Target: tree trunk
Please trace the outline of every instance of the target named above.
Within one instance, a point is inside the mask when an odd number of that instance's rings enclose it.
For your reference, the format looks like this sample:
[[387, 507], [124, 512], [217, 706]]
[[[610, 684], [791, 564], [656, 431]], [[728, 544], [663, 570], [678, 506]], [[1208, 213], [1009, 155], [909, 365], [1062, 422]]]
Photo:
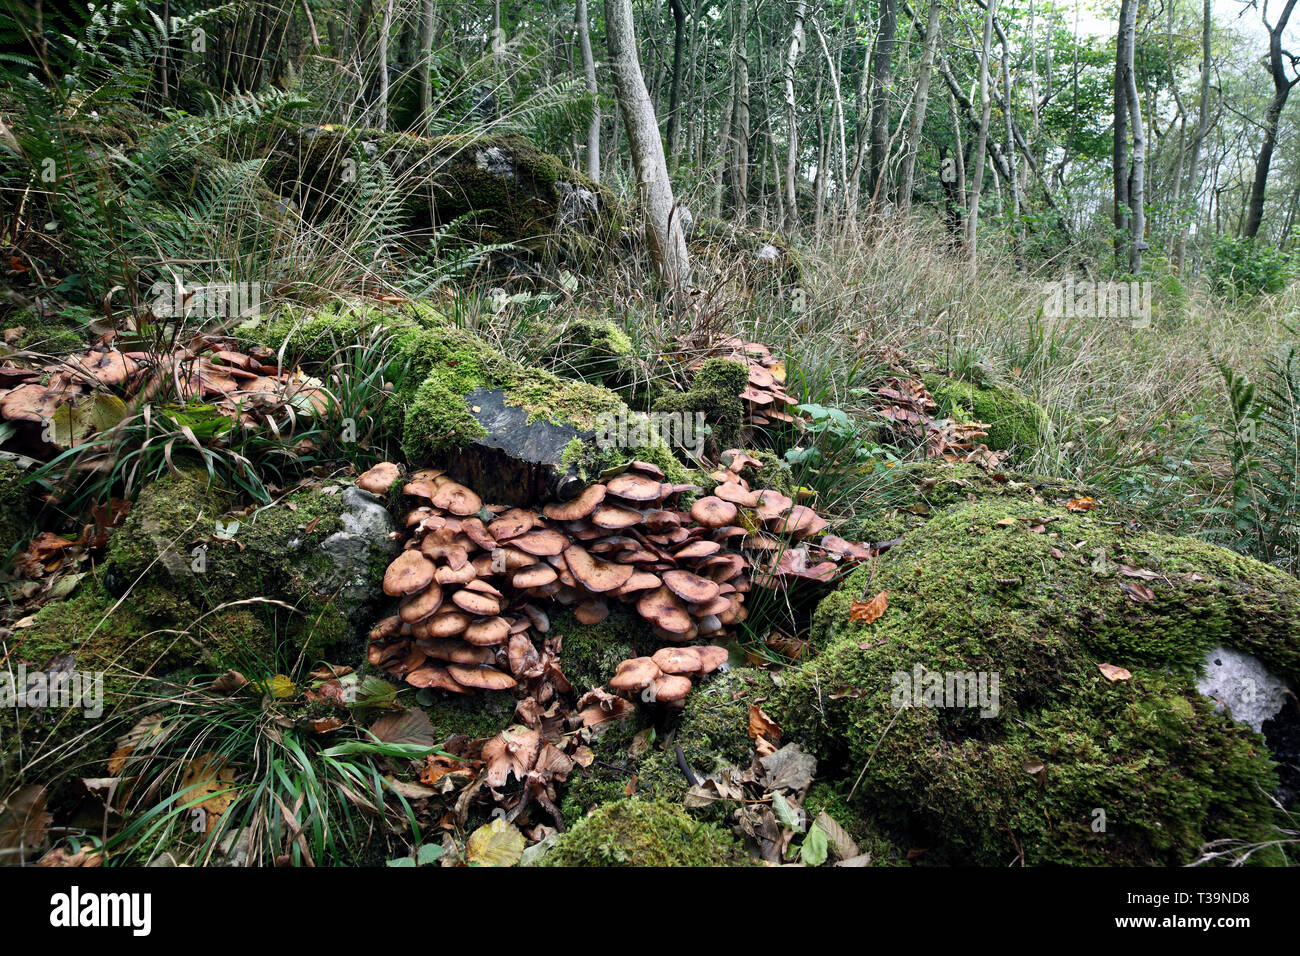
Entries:
[[910, 210], [916, 161], [921, 141], [931, 75], [939, 37], [939, 0], [930, 0], [930, 4], [921, 60], [918, 70], [915, 105], [910, 122], [906, 140], [898, 190], [898, 200], [900, 212], [905, 215]]
[[683, 75], [685, 68], [685, 46], [686, 42], [685, 19], [686, 15], [684, 0], [670, 0], [671, 11], [674, 19], [674, 44], [667, 132], [668, 151], [670, 166], [676, 168], [681, 148], [680, 138], [681, 132], [681, 90]]
[[983, 183], [989, 129], [991, 118], [991, 99], [989, 87], [989, 64], [991, 53], [993, 30], [992, 24], [998, 0], [988, 0], [984, 21], [979, 68], [979, 90], [981, 111], [974, 156], [974, 170], [971, 178], [967, 217], [967, 249], [972, 269], [976, 266], [979, 207]]
[[1190, 223], [1195, 215], [1195, 206], [1199, 192], [1199, 168], [1203, 145], [1208, 132], [1208, 124], [1211, 54], [1210, 49], [1211, 29], [1211, 0], [1203, 0], [1202, 53], [1197, 130], [1192, 142], [1187, 179], [1186, 194], [1192, 206], [1192, 214], [1184, 218], [1179, 231], [1176, 258], [1177, 270], [1180, 275], [1184, 272], [1187, 237]]
[[743, 223], [746, 215], [749, 181], [750, 96], [747, 45], [749, 29], [749, 9], [748, 0], [734, 0], [734, 16], [732, 57], [735, 80], [735, 97], [731, 131], [734, 160], [733, 182], [735, 213], [737, 220]]
[[1128, 271], [1133, 274], [1141, 272], [1142, 252], [1146, 247], [1145, 236], [1145, 162], [1146, 140], [1134, 65], [1135, 35], [1137, 0], [1125, 0], [1126, 6], [1121, 22], [1121, 44], [1124, 48], [1124, 93], [1132, 139], [1132, 170], [1129, 182], [1129, 199], [1131, 228], [1128, 256]]
[[[1298, 0], [1288, 0], [1276, 25], [1271, 27], [1265, 22], [1269, 30], [1269, 52], [1268, 67], [1274, 88], [1274, 95], [1265, 114], [1263, 139], [1257, 160], [1243, 234], [1247, 238], [1253, 238], [1257, 235], [1262, 219], [1267, 181], [1273, 152], [1275, 147], [1280, 117], [1291, 89], [1300, 79], [1300, 74], [1294, 79], [1288, 80], [1285, 73], [1283, 58], [1285, 54], [1281, 47], [1282, 36]], [[1291, 59], [1294, 69], [1297, 60]]]
[[1120, 20], [1117, 35], [1113, 98], [1114, 136], [1112, 156], [1114, 201], [1113, 208], [1113, 220], [1115, 231], [1114, 248], [1117, 267], [1126, 261], [1126, 236], [1130, 230], [1129, 199], [1127, 83], [1132, 64], [1130, 57], [1133, 47], [1127, 43], [1128, 31], [1125, 26], [1135, 20], [1137, 0], [1121, 0]]
[[421, 0], [417, 58], [420, 65], [419, 85], [420, 119], [420, 128], [428, 129], [432, 113], [432, 101], [431, 62], [436, 4], [437, 0]]
[[897, 0], [881, 0], [880, 23], [871, 62], [870, 168], [868, 182], [868, 191], [873, 197], [882, 195], [881, 180], [886, 174], [886, 168], [889, 152], [889, 91], [897, 21]]
[[575, 24], [581, 50], [586, 88], [592, 99], [592, 112], [587, 131], [586, 164], [587, 175], [594, 181], [600, 182], [600, 128], [601, 122], [599, 104], [597, 97], [598, 89], [594, 60], [590, 38], [587, 0], [577, 0]]
[[784, 63], [786, 121], [788, 126], [788, 143], [786, 160], [785, 181], [787, 216], [787, 230], [798, 229], [799, 221], [796, 190], [799, 153], [795, 90], [794, 84], [796, 63], [805, 40], [804, 25], [808, 0], [798, 0], [795, 9], [789, 44]]
[[376, 127], [382, 130], [387, 128], [389, 91], [388, 68], [389, 41], [393, 16], [394, 0], [386, 0], [384, 10], [379, 29], [377, 56], [377, 68], [379, 76], [379, 84]]
[[638, 59], [631, 0], [604, 0], [606, 37], [615, 92], [626, 129], [629, 148], [645, 204], [648, 220], [647, 237], [652, 255], [665, 282], [676, 292], [686, 287], [689, 281], [690, 267], [685, 238], [675, 203], [655, 114]]

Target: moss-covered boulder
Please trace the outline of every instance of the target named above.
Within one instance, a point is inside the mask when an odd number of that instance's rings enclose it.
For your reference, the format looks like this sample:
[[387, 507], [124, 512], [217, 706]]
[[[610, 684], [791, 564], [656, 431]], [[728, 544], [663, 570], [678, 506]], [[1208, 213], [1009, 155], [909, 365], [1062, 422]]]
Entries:
[[[744, 410], [740, 396], [748, 384], [748, 368], [744, 363], [727, 359], [716, 358], [707, 360], [697, 369], [688, 391], [663, 394], [654, 404], [655, 413], [680, 416], [680, 434], [698, 442], [701, 438], [695, 425], [701, 419], [708, 430], [707, 441], [703, 442], [704, 448], [712, 456], [740, 444]], [[699, 454], [700, 448], [689, 448], [692, 453]]]
[[283, 195], [293, 197], [308, 216], [319, 220], [340, 215], [343, 209], [364, 204], [367, 187], [396, 197], [397, 212], [411, 239], [430, 237], [432, 228], [465, 217], [475, 226], [478, 241], [510, 244], [547, 259], [579, 264], [598, 257], [621, 232], [621, 206], [610, 191], [517, 134], [449, 135], [428, 138], [411, 134], [336, 127], [285, 127], [265, 149], [264, 177]]
[[494, 503], [529, 504], [557, 495], [563, 482], [576, 477], [574, 493], [615, 461], [632, 457], [598, 447], [596, 430], [603, 420], [626, 415], [627, 409], [618, 395], [600, 385], [567, 378], [511, 360], [474, 333], [452, 324], [431, 309], [387, 311], [371, 307], [340, 305], [316, 312], [294, 310], [247, 333], [269, 347], [310, 363], [327, 363], [343, 343], [370, 340], [378, 327], [385, 339], [393, 390], [384, 415], [391, 430], [399, 434], [407, 461], [419, 465], [438, 465]]
[[[1101, 509], [1074, 513], [1056, 504], [1011, 498], [989, 498], [953, 507], [913, 531], [871, 567], [858, 570], [817, 608], [812, 637], [826, 648], [816, 659], [788, 675], [767, 709], [787, 732], [817, 754], [821, 768], [839, 767], [845, 781], [857, 780], [856, 806], [901, 845], [928, 848], [927, 860], [982, 864], [1043, 863], [1182, 864], [1212, 839], [1260, 840], [1270, 832], [1275, 777], [1263, 738], [1220, 713], [1194, 687], [1206, 651], [1219, 644], [1251, 652], [1282, 677], [1300, 678], [1300, 583], [1273, 568], [1205, 543], [1128, 528]], [[851, 620], [851, 603], [888, 590], [888, 610], [871, 624]]]
[[691, 867], [732, 865], [742, 861], [741, 851], [731, 834], [714, 825], [695, 820], [679, 807], [664, 803], [628, 799], [604, 805], [568, 830], [541, 860], [543, 866], [590, 866]]
[[[162, 478], [144, 489], [123, 524], [110, 538], [107, 571], [112, 592], [127, 596], [132, 610], [156, 626], [187, 630], [230, 602], [245, 601], [267, 622], [276, 647], [317, 653], [326, 646], [353, 636], [356, 627], [347, 619], [356, 608], [354, 595], [340, 595], [358, 582], [339, 578], [339, 560], [321, 545], [348, 528], [343, 517], [349, 514], [343, 487], [295, 491], [270, 506], [229, 514], [232, 498], [201, 471], [190, 470]], [[369, 575], [375, 595], [390, 553], [377, 541], [368, 547]], [[248, 647], [247, 651], [275, 651], [275, 647]]]
[[951, 418], [959, 423], [980, 422], [988, 426], [985, 442], [991, 450], [1013, 450], [1022, 458], [1028, 457], [1037, 449], [1050, 427], [1050, 419], [1041, 407], [1012, 387], [1004, 385], [979, 385], [934, 374], [926, 374], [923, 381], [938, 403], [938, 416]]
[[[951, 463], [942, 459], [929, 458], [876, 467], [871, 491], [858, 508], [839, 528], [838, 533], [852, 540], [883, 542], [898, 538], [953, 505], [989, 498], [1003, 498], [1063, 505], [1069, 499], [1086, 497], [1091, 493], [1084, 485], [1052, 477], [1004, 472], [991, 472], [976, 463]], [[1114, 520], [1132, 516], [1127, 512], [1121, 514], [1113, 508], [1108, 512]]]

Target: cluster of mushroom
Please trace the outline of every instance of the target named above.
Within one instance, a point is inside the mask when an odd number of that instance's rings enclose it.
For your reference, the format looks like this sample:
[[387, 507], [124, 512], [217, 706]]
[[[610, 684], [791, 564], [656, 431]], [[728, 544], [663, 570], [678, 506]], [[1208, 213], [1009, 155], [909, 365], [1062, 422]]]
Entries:
[[998, 468], [1001, 462], [998, 453], [990, 451], [981, 439], [987, 437], [986, 424], [975, 422], [960, 423], [934, 417], [939, 406], [921, 379], [905, 376], [892, 376], [875, 390], [875, 396], [888, 404], [879, 409], [880, 414], [916, 437], [923, 438], [929, 457], [941, 457], [950, 461], [976, 461], [987, 467]]
[[[454, 693], [512, 689], [523, 682], [534, 699], [544, 704], [558, 691], [568, 691], [549, 640], [539, 652], [529, 634], [533, 629], [544, 636], [550, 629], [548, 614], [529, 600], [539, 585], [558, 576], [546, 559], [560, 554], [569, 542], [564, 536], [540, 523], [532, 511], [485, 506], [474, 491], [450, 479], [440, 469], [424, 469], [411, 474], [402, 491], [421, 502], [405, 518], [409, 534], [403, 551], [385, 571], [383, 590], [398, 600], [398, 613], [381, 621], [370, 634], [369, 661], [418, 688], [437, 688]], [[383, 494], [401, 477], [395, 464], [381, 463], [360, 478], [360, 488]]]
[[729, 656], [726, 648], [714, 645], [698, 646], [672, 646], [661, 648], [652, 655], [624, 660], [617, 667], [615, 674], [607, 684], [611, 690], [631, 696], [645, 703], [660, 703], [672, 708], [680, 707], [693, 686], [692, 678], [709, 674], [726, 662]]
[[191, 346], [178, 347], [169, 354], [120, 350], [109, 344], [98, 344], [82, 355], [69, 356], [34, 369], [9, 365], [0, 368], [0, 419], [44, 427], [60, 408], [102, 391], [131, 395], [139, 393], [151, 399], [164, 393], [179, 401], [204, 401], [248, 426], [261, 424], [265, 410], [291, 403], [319, 411], [325, 407], [325, 393], [319, 385], [291, 374], [277, 364], [275, 354], [259, 346], [244, 352], [233, 349], [234, 340], [200, 336]]
[[744, 401], [746, 422], [753, 425], [769, 425], [773, 420], [791, 424], [799, 420], [789, 409], [797, 403], [797, 399], [788, 393], [783, 386], [785, 377], [784, 364], [774, 358], [769, 347], [759, 342], [747, 342], [735, 337], [728, 337], [719, 344], [721, 351], [710, 356], [729, 359], [744, 364], [748, 370], [748, 382], [740, 397]]

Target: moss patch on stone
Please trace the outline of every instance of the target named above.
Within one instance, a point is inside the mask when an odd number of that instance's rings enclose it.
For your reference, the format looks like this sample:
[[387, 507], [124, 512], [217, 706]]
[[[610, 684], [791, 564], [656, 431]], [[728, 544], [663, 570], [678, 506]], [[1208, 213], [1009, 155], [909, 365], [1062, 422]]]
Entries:
[[731, 834], [716, 826], [695, 820], [680, 808], [664, 803], [630, 799], [604, 805], [572, 827], [542, 859], [542, 866], [630, 866], [653, 867], [678, 866], [691, 867], [728, 865], [740, 862], [740, 850]]
[[684, 416], [694, 429], [695, 416], [702, 413], [704, 422], [710, 430], [706, 444], [713, 454], [740, 445], [744, 408], [739, 396], [746, 386], [748, 378], [748, 368], [742, 363], [726, 359], [709, 359], [697, 370], [689, 391], [662, 394], [655, 402], [653, 411]]
[[[1186, 864], [1205, 841], [1226, 837], [1255, 840], [1269, 833], [1274, 776], [1261, 736], [1221, 715], [1195, 691], [1194, 679], [1206, 650], [1219, 643], [1249, 651], [1282, 676], [1300, 674], [1300, 582], [1261, 564], [1209, 545], [1108, 524], [1104, 509], [1074, 514], [1058, 506], [1013, 499], [989, 499], [952, 508], [914, 531], [870, 568], [859, 569], [817, 608], [812, 637], [826, 648], [820, 656], [787, 677], [768, 710], [790, 736], [804, 741], [825, 768], [839, 766], [848, 778], [863, 773], [856, 796], [862, 812], [905, 845], [930, 847], [933, 860], [1005, 865], [1023, 849], [1026, 863]], [[923, 673], [997, 673], [999, 681], [997, 715], [983, 718], [971, 707], [895, 707], [895, 693], [917, 666]], [[889, 610], [870, 626], [849, 620], [850, 603], [888, 589]], [[1111, 682], [1098, 669], [1103, 662], [1128, 668], [1132, 679]], [[1149, 582], [1119, 574], [1119, 565], [1157, 574]], [[1136, 600], [1122, 585], [1149, 585], [1154, 596]], [[1105, 814], [1105, 832], [1093, 830], [1098, 807]]]
[[1009, 386], [981, 387], [970, 383], [933, 374], [923, 375], [923, 381], [938, 403], [940, 416], [949, 417], [961, 423], [975, 421], [987, 424], [987, 436], [984, 440], [991, 450], [1012, 450], [1025, 458], [1038, 447], [1051, 425], [1047, 415], [1039, 405]]

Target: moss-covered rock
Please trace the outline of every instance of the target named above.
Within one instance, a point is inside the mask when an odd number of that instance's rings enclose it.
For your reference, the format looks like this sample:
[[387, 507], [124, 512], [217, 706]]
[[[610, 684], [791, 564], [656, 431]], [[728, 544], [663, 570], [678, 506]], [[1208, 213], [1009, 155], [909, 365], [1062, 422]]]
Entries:
[[411, 238], [431, 235], [431, 228], [467, 216], [477, 228], [477, 240], [510, 244], [545, 258], [580, 264], [599, 256], [620, 231], [622, 208], [611, 192], [516, 134], [450, 135], [427, 138], [412, 134], [334, 127], [294, 127], [286, 124], [268, 151], [262, 175], [282, 194], [294, 197], [310, 218], [325, 219], [356, 203], [366, 182], [383, 163], [386, 192], [400, 199], [400, 215]]
[[[1228, 837], [1255, 841], [1268, 833], [1272, 817], [1268, 794], [1276, 782], [1262, 737], [1216, 712], [1193, 686], [1206, 650], [1218, 644], [1248, 650], [1282, 676], [1300, 677], [1300, 583], [1273, 568], [1201, 542], [1128, 529], [1128, 523], [1111, 521], [1103, 508], [1081, 513], [1030, 500], [991, 498], [951, 508], [914, 531], [870, 568], [860, 569], [818, 607], [812, 637], [827, 646], [821, 655], [787, 677], [768, 710], [786, 731], [817, 753], [821, 768], [839, 767], [847, 780], [862, 776], [855, 796], [862, 812], [903, 845], [931, 849], [927, 859], [1004, 865], [1023, 851], [1027, 863], [1187, 863], [1206, 840]], [[984, 675], [987, 707], [960, 706], [947, 681], [956, 674]], [[850, 620], [850, 603], [887, 589], [890, 606], [874, 624]], [[1100, 664], [1127, 668], [1130, 679], [1108, 680]], [[950, 693], [932, 701], [907, 694], [919, 681], [918, 691]]]
[[[1089, 490], [1083, 485], [1055, 478], [1006, 472], [992, 473], [975, 463], [951, 463], [942, 459], [929, 458], [878, 467], [870, 494], [837, 533], [854, 540], [879, 542], [896, 539], [952, 505], [991, 497], [1064, 504], [1068, 499], [1089, 496]], [[1137, 516], [1110, 510], [1113, 520]]]
[[96, 336], [88, 332], [87, 328], [73, 318], [58, 314], [42, 315], [34, 308], [28, 307], [5, 321], [6, 328], [22, 328], [22, 332], [13, 344], [20, 349], [47, 355], [61, 355], [80, 350], [84, 351]]
[[691, 867], [732, 865], [741, 861], [740, 849], [731, 834], [714, 825], [697, 821], [680, 808], [664, 803], [629, 799], [603, 805], [591, 815], [576, 823], [541, 860], [543, 866], [631, 866], [654, 867], [677, 866]]
[[691, 421], [692, 435], [697, 415], [701, 415], [709, 430], [706, 446], [711, 455], [740, 445], [744, 409], [740, 396], [748, 382], [748, 369], [743, 363], [727, 359], [716, 358], [705, 361], [696, 372], [689, 391], [663, 394], [654, 404], [654, 412], [683, 416], [683, 421]]
[[804, 266], [801, 255], [785, 238], [774, 232], [738, 226], [718, 219], [705, 218], [698, 223], [689, 242], [691, 253], [729, 274], [737, 274], [748, 281], [775, 286], [794, 286], [800, 283]]
[[[185, 629], [231, 601], [251, 601], [276, 619], [272, 630], [289, 645], [313, 653], [351, 636], [354, 630], [324, 584], [335, 576], [335, 563], [321, 548], [321, 543], [344, 526], [342, 496], [318, 490], [296, 491], [270, 506], [245, 514], [226, 514], [231, 498], [201, 471], [189, 470], [158, 480], [144, 489], [121, 527], [110, 538], [107, 569], [113, 592], [129, 595], [133, 610], [156, 626]], [[387, 562], [387, 555], [378, 547], [373, 557], [377, 567]], [[250, 651], [257, 650], [257, 642], [240, 641]]]
[[1045, 411], [1037, 404], [1010, 386], [998, 385], [984, 387], [934, 374], [926, 374], [922, 379], [939, 404], [939, 415], [960, 422], [981, 422], [987, 425], [987, 436], [984, 440], [990, 449], [1015, 451], [1021, 458], [1030, 456], [1038, 447], [1050, 428], [1050, 421]]

